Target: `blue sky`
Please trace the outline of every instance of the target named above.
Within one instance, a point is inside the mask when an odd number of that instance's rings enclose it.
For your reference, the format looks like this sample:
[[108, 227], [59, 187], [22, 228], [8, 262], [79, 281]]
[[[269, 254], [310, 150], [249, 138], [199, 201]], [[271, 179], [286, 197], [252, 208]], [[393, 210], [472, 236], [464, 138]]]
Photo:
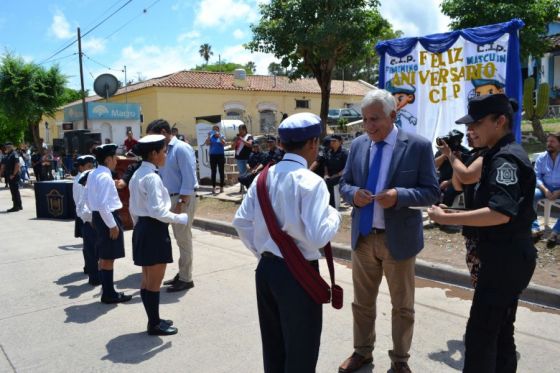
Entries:
[[[252, 54], [244, 49], [242, 45], [251, 39], [250, 24], [258, 22], [259, 16], [258, 4], [269, 0], [1, 0], [0, 11], [0, 45], [2, 52], [9, 51], [29, 61], [41, 63], [74, 40], [77, 27], [81, 28], [82, 35], [119, 8], [124, 7], [104, 23], [83, 38], [85, 87], [92, 91], [93, 76], [109, 72], [124, 81], [123, 65], [127, 65], [127, 79], [151, 78], [193, 67], [204, 62], [197, 51], [202, 43], [210, 44], [214, 53], [209, 62], [217, 62], [219, 54], [224, 61], [243, 63], [254, 61], [257, 66], [257, 74], [266, 74], [269, 63], [275, 61], [274, 56], [263, 54]], [[393, 24], [394, 28], [402, 30], [406, 36], [415, 36], [447, 31], [448, 19], [440, 13], [439, 6], [440, 0], [418, 0], [405, 3], [388, 0], [382, 0], [381, 13]], [[79, 89], [79, 70], [76, 43], [42, 65], [47, 67], [57, 62], [68, 79], [68, 86]]]

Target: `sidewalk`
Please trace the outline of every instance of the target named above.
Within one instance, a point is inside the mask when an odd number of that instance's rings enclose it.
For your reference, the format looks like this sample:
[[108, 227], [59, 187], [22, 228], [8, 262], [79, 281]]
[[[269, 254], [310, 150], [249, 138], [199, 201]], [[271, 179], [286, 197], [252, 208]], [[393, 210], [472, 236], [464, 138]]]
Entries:
[[[219, 373], [244, 372], [263, 372], [254, 282], [255, 257], [237, 239], [194, 229], [194, 288], [185, 293], [161, 293], [161, 316], [174, 320], [179, 330], [179, 335], [167, 337], [152, 337], [145, 333], [146, 317], [139, 298], [140, 270], [131, 261], [131, 231], [125, 232], [126, 256], [115, 263], [115, 279], [117, 288], [135, 297], [128, 304], [104, 305], [99, 302], [100, 290], [88, 285], [86, 277], [81, 273], [83, 262], [80, 240], [73, 238], [73, 221], [41, 220], [35, 217], [33, 191], [25, 188], [22, 192], [24, 210], [13, 214], [0, 213], [0, 235], [2, 242], [0, 253], [0, 292], [3, 296], [0, 311], [0, 372], [187, 372]], [[462, 338], [469, 311], [471, 291], [417, 278], [415, 328], [410, 364], [413, 372], [458, 372], [463, 364]], [[554, 311], [522, 304], [517, 314], [516, 341], [520, 353], [519, 372], [557, 372], [556, 357], [560, 354], [560, 313]], [[351, 272], [346, 263], [336, 262], [336, 278], [345, 291], [344, 309], [336, 311], [326, 304], [324, 308], [322, 341], [317, 373], [336, 372], [339, 365], [352, 351], [352, 287]], [[390, 364], [387, 351], [391, 346], [391, 308], [387, 285], [383, 281], [378, 299], [377, 344], [374, 353], [375, 371], [387, 372]], [[0, 211], [9, 204], [9, 191], [0, 189]], [[173, 239], [175, 263], [169, 266], [166, 279], [175, 274], [178, 250]], [[372, 365], [362, 368], [359, 373], [373, 372]], [[325, 263], [321, 260], [321, 272], [327, 274]]]

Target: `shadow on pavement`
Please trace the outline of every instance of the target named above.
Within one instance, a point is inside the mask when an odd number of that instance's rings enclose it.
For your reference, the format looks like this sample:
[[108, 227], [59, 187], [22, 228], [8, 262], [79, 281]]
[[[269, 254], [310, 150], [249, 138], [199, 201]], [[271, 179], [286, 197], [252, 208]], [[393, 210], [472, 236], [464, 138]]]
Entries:
[[117, 304], [103, 304], [98, 301], [89, 304], [75, 305], [68, 307], [64, 309], [67, 317], [64, 323], [80, 323], [78, 324], [88, 323], [93, 321], [117, 307]]
[[64, 245], [58, 246], [59, 249], [67, 251], [73, 251], [82, 250], [83, 246], [83, 244], [81, 243], [79, 244]]
[[171, 347], [173, 343], [169, 342], [163, 343], [162, 339], [154, 336], [150, 336], [145, 332], [132, 333], [119, 336], [109, 341], [106, 346], [108, 352], [106, 356], [102, 357], [102, 360], [108, 360], [114, 363], [129, 364], [137, 364], [150, 359], [160, 352]]
[[61, 295], [59, 296], [67, 297], [70, 299], [75, 299], [87, 292], [94, 290], [96, 290], [96, 288], [91, 285], [87, 282], [84, 283], [79, 285], [65, 285], [65, 290], [59, 294]]
[[[137, 273], [129, 274], [128, 276], [122, 279], [118, 280], [114, 282], [116, 288], [121, 289], [132, 289], [137, 290], [139, 291], [141, 283], [142, 274], [139, 272]], [[118, 272], [118, 267], [117, 270]]]
[[75, 272], [63, 276], [54, 282], [55, 284], [60, 285], [65, 285], [82, 280], [87, 280], [87, 275], [86, 275], [82, 272]]
[[429, 353], [428, 356], [431, 360], [442, 362], [451, 368], [458, 371], [462, 370], [464, 363], [464, 344], [462, 340], [447, 340], [447, 350], [441, 350], [443, 351]]

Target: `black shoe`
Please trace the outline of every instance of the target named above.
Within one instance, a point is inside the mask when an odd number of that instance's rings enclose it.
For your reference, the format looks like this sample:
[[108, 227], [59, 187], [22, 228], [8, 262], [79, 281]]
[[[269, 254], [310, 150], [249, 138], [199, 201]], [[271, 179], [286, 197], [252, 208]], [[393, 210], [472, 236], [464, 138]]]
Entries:
[[18, 207], [13, 207], [5, 211], [8, 213], [15, 212], [22, 210], [22, 208]]
[[110, 304], [126, 302], [130, 301], [133, 297], [129, 295], [125, 295], [124, 293], [120, 292], [115, 295], [111, 297], [106, 297], [102, 296], [101, 298], [101, 302], [106, 304]]
[[546, 245], [549, 249], [553, 248], [557, 245], [558, 241], [558, 236], [554, 231], [549, 238], [547, 240]]
[[177, 274], [172, 278], [174, 279], [168, 280], [163, 282], [163, 285], [169, 286], [167, 285], [174, 285], [178, 280], [179, 282], [179, 274]]
[[149, 325], [147, 331], [149, 335], [172, 335], [177, 334], [178, 330], [177, 328], [170, 325], [162, 321], [161, 320], [158, 325], [150, 327]]
[[[172, 320], [170, 320], [160, 319], [160, 323], [163, 323], [169, 325], [167, 326], [172, 326], [174, 324]], [[147, 328], [148, 330], [150, 329], [149, 325], [149, 321], [147, 324]]]
[[190, 289], [194, 287], [194, 285], [193, 281], [187, 282], [180, 280], [176, 280], [178, 281], [171, 286], [167, 288], [168, 293], [169, 292], [175, 292], [182, 291]]

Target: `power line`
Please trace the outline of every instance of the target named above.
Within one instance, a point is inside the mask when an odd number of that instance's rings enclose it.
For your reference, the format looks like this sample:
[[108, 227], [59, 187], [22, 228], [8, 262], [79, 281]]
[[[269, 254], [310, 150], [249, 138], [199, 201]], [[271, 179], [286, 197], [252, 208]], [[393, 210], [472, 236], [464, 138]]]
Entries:
[[[134, 0], [128, 0], [127, 2], [122, 5], [108, 16], [103, 19], [103, 20], [99, 22], [92, 28], [86, 32], [82, 35], [82, 38], [86, 36], [90, 33], [96, 29], [122, 9], [133, 1]], [[52, 58], [59, 54], [73, 45], [78, 41], [77, 38], [70, 43], [57, 51], [39, 64], [44, 64], [45, 62], [49, 62]]]
[[124, 70], [122, 69], [115, 69], [108, 66], [104, 64], [93, 59], [84, 53], [81, 54], [94, 63], [109, 70], [114, 71], [120, 72], [124, 72]]
[[[53, 59], [52, 59], [48, 62], [53, 62], [58, 61], [74, 56], [78, 54], [79, 53], [75, 52], [74, 53], [61, 57]], [[42, 64], [44, 64], [43, 62]]]
[[161, 0], [155, 0], [155, 1], [145, 8], [138, 14], [130, 19], [121, 26], [112, 32], [103, 39], [107, 40], [112, 36], [134, 21], [138, 18], [146, 14], [148, 10]]

